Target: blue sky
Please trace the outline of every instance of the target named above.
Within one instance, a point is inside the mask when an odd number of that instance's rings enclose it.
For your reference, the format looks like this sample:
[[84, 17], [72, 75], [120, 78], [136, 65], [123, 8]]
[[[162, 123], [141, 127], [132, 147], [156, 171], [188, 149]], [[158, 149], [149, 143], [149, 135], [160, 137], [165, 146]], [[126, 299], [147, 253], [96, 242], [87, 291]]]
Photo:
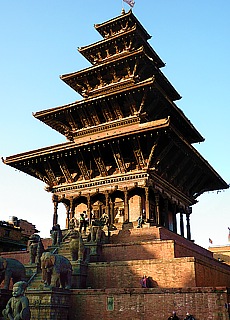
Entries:
[[[101, 40], [101, 36], [94, 28], [94, 24], [103, 22], [120, 14], [122, 7], [122, 0], [90, 0], [86, 1], [72, 0], [41, 0], [37, 1], [21, 0], [9, 0], [0, 2], [0, 66], [1, 76], [0, 81], [1, 103], [0, 132], [1, 136], [0, 149], [0, 156], [4, 157], [42, 147], [64, 142], [65, 138], [34, 118], [31, 113], [58, 106], [81, 99], [75, 92], [59, 79], [59, 75], [80, 70], [90, 65], [78, 52], [76, 48]], [[210, 163], [226, 182], [230, 183], [229, 157], [230, 158], [229, 130], [230, 43], [229, 39], [230, 29], [230, 0], [160, 0], [136, 0], [133, 12], [152, 37], [149, 42], [166, 64], [162, 71], [183, 98], [177, 104], [206, 140], [202, 144], [194, 145], [205, 159]], [[44, 191], [44, 183], [0, 163], [0, 219], [7, 219], [14, 215], [34, 223], [41, 232], [42, 237], [48, 236], [52, 223], [53, 208], [50, 194]], [[205, 247], [209, 247], [208, 238], [213, 239], [213, 245], [227, 244], [230, 206], [230, 190], [222, 192], [211, 192], [198, 197], [199, 202], [194, 206], [191, 218], [192, 236], [196, 243]], [[64, 226], [64, 213], [60, 212], [61, 217]], [[128, 5], [124, 4], [124, 9], [129, 10]]]

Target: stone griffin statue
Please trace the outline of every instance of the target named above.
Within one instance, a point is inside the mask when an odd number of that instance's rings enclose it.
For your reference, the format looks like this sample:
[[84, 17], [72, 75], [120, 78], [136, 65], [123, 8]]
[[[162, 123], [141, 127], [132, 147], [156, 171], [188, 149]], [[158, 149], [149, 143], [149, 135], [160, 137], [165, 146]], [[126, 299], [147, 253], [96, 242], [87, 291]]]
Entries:
[[30, 236], [28, 244], [28, 248], [30, 255], [30, 264], [31, 264], [35, 263], [40, 264], [40, 260], [41, 256], [44, 251], [44, 247], [41, 240], [40, 236], [36, 234], [34, 234]]
[[13, 289], [12, 296], [9, 300], [7, 304], [5, 309], [2, 312], [3, 316], [5, 320], [9, 319], [10, 320], [29, 320], [31, 319], [31, 315], [30, 311], [28, 298], [25, 295], [25, 290], [28, 284], [24, 281], [19, 281], [14, 284]]

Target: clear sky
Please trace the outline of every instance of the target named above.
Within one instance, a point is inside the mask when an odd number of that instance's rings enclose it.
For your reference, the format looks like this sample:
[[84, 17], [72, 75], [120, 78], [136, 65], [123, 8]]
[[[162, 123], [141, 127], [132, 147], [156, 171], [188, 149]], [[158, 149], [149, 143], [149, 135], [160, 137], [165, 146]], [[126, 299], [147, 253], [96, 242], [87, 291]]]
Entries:
[[[0, 82], [1, 102], [0, 132], [1, 136], [0, 149], [0, 156], [4, 157], [31, 150], [64, 142], [65, 138], [32, 116], [32, 112], [63, 105], [82, 98], [59, 79], [59, 75], [77, 71], [89, 66], [89, 62], [77, 51], [77, 47], [84, 46], [103, 39], [94, 28], [94, 24], [103, 22], [121, 14], [122, 0], [47, 0], [32, 1], [26, 0], [7, 0], [0, 3]], [[230, 183], [229, 158], [230, 160], [229, 125], [230, 111], [229, 107], [230, 67], [230, 43], [229, 39], [230, 29], [230, 0], [136, 0], [133, 12], [152, 37], [149, 42], [166, 64], [161, 70], [180, 94], [182, 98], [177, 104], [205, 139], [203, 143], [194, 146], [222, 177], [226, 182]], [[48, 236], [52, 223], [53, 207], [50, 194], [44, 190], [44, 184], [38, 180], [15, 170], [0, 162], [0, 220], [7, 220], [12, 215], [28, 220], [37, 226], [43, 237]], [[200, 196], [191, 216], [192, 237], [196, 243], [204, 247], [209, 247], [208, 238], [213, 239], [213, 245], [227, 245], [230, 207], [230, 190], [219, 192], [210, 192]], [[62, 227], [65, 222], [64, 212], [59, 211]], [[129, 6], [124, 3], [125, 11], [129, 10]]]

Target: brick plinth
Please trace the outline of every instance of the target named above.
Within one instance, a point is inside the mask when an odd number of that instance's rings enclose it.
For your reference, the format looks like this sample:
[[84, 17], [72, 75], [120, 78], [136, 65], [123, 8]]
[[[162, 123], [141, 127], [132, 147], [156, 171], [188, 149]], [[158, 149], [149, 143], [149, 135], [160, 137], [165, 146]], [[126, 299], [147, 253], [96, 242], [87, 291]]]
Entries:
[[87, 287], [96, 288], [119, 288], [123, 287], [132, 288], [138, 288], [140, 285], [140, 280], [144, 273], [145, 274], [152, 279], [153, 285], [155, 287], [172, 288], [198, 286], [230, 286], [230, 272], [229, 267], [214, 261], [213, 265], [207, 263], [201, 260], [196, 259], [192, 256], [187, 258], [176, 258], [168, 260], [155, 259], [149, 260], [144, 260], [113, 262], [109, 263], [105, 262], [99, 263], [89, 263], [88, 268]]
[[71, 290], [71, 305], [75, 305], [76, 309], [70, 309], [70, 320], [77, 320], [81, 319], [88, 320], [116, 320], [120, 319], [131, 320], [163, 320], [167, 319], [174, 309], [181, 320], [184, 319], [186, 312], [193, 314], [196, 320], [201, 320], [205, 319], [214, 320], [225, 320], [229, 319], [227, 310], [225, 305], [228, 301], [228, 294], [226, 288], [198, 288], [158, 289], [160, 288], [142, 289], [117, 289], [95, 290]]
[[69, 309], [70, 305], [69, 290], [65, 290], [54, 288], [51, 290], [28, 290], [25, 295], [28, 297], [30, 306], [31, 314], [31, 319], [48, 320], [67, 320], [69, 316]]
[[73, 270], [72, 275], [72, 288], [86, 288], [87, 269], [87, 264], [80, 260], [76, 261], [72, 261], [72, 266]]

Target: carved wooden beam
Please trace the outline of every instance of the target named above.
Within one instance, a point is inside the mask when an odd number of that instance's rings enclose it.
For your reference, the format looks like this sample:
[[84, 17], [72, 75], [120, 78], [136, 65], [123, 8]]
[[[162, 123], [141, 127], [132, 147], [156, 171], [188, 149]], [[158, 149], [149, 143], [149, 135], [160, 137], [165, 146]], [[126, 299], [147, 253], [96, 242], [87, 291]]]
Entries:
[[104, 176], [108, 176], [108, 173], [104, 162], [100, 153], [100, 150], [99, 149], [95, 149], [91, 152], [93, 153], [94, 160], [96, 164], [101, 176], [106, 177]]
[[29, 168], [31, 169], [29, 170], [32, 174], [32, 175], [36, 176], [39, 180], [43, 181], [47, 184], [51, 186], [53, 185], [53, 182], [49, 180], [49, 178], [45, 175], [43, 174], [39, 171], [33, 168]]
[[82, 175], [85, 180], [89, 180], [90, 178], [89, 172], [85, 161], [83, 156], [81, 152], [79, 151], [76, 156], [77, 160], [77, 163], [79, 168]]
[[196, 185], [194, 185], [194, 186], [190, 191], [193, 196], [195, 192], [196, 194], [197, 192], [197, 196], [198, 196], [205, 191], [207, 190], [205, 189], [203, 189], [203, 184], [204, 186], [207, 179], [207, 176], [203, 175], [202, 173], [197, 181]]
[[141, 102], [139, 108], [138, 112], [141, 113], [143, 109], [147, 98], [147, 94], [149, 90], [147, 89], [145, 89], [144, 92], [144, 94], [143, 94]]
[[80, 118], [81, 124], [82, 122], [83, 127], [89, 127], [91, 124], [89, 119], [90, 119], [85, 112], [84, 108], [79, 108], [78, 110], [78, 114]]
[[121, 173], [125, 173], [126, 171], [125, 163], [121, 153], [121, 151], [118, 143], [113, 143], [115, 144], [110, 144], [117, 166]]
[[187, 179], [185, 186], [184, 184], [184, 189], [185, 191], [190, 193], [193, 194], [193, 190], [196, 189], [197, 183], [199, 182], [203, 175], [203, 173], [202, 171], [198, 172], [197, 167], [196, 165], [190, 167], [192, 167], [192, 170], [190, 170], [189, 175]]
[[110, 104], [112, 105], [115, 115], [116, 113], [116, 118], [118, 119], [122, 119], [124, 117], [121, 109], [120, 106], [117, 101], [111, 100], [110, 99]]
[[159, 140], [159, 136], [158, 135], [151, 149], [147, 163], [147, 168], [150, 168], [152, 160], [154, 157], [154, 153], [158, 145]]
[[44, 167], [46, 174], [48, 178], [48, 179], [52, 185], [57, 185], [57, 182], [56, 177], [48, 160], [47, 160], [45, 161], [44, 162]]
[[101, 122], [98, 116], [94, 106], [92, 104], [88, 106], [87, 109], [88, 112], [92, 120], [93, 124], [93, 125], [97, 125], [101, 124]]
[[[194, 165], [193, 167], [192, 163], [189, 168], [186, 173], [186, 175], [185, 173], [181, 179], [180, 179], [179, 183], [183, 189], [185, 189], [187, 184], [189, 180], [189, 176], [190, 176], [192, 177], [190, 178], [195, 180], [196, 176], [195, 174], [195, 177], [190, 175], [193, 173], [193, 172], [195, 164]], [[195, 168], [197, 169], [197, 167]], [[197, 172], [199, 171], [195, 171]]]
[[109, 107], [105, 102], [101, 102], [101, 109], [104, 117], [107, 123], [109, 121], [115, 120], [112, 113], [111, 112], [110, 108]]
[[59, 158], [58, 160], [57, 158], [58, 163], [63, 174], [65, 178], [67, 183], [72, 183], [74, 181], [71, 174], [70, 173], [68, 167], [63, 158]]
[[133, 150], [134, 154], [138, 167], [138, 169], [141, 169], [145, 167], [145, 161], [141, 148], [140, 142], [137, 136], [135, 139], [132, 139]]
[[152, 165], [157, 167], [164, 158], [165, 157], [166, 157], [170, 150], [173, 148], [174, 144], [172, 141], [167, 145], [166, 146], [155, 159], [152, 164]]
[[[174, 171], [174, 172], [171, 176], [170, 181], [174, 181], [176, 180], [181, 181], [180, 177], [185, 177], [191, 169], [191, 166], [187, 171], [186, 168], [187, 168], [190, 161], [190, 159], [188, 155], [187, 158], [184, 154], [184, 157], [182, 161], [180, 162], [174, 161], [174, 164], [172, 164]], [[169, 171], [171, 171], [170, 169], [169, 167]]]
[[138, 108], [135, 100], [132, 94], [128, 94], [130, 95], [126, 95], [126, 99], [129, 107], [131, 111], [131, 113], [132, 115], [137, 112], [138, 112]]
[[172, 156], [171, 154], [166, 163], [166, 166], [165, 171], [163, 167], [161, 177], [164, 178], [167, 176], [170, 181], [172, 182], [181, 172], [184, 166], [187, 164], [188, 160], [187, 158], [183, 158], [182, 162], [180, 162], [181, 154], [178, 150], [178, 152], [174, 152]]
[[78, 129], [78, 126], [73, 117], [71, 112], [69, 112], [65, 111], [65, 116], [68, 122], [70, 127], [71, 127], [72, 130]]
[[71, 132], [72, 129], [70, 123], [69, 126], [65, 124], [59, 120], [55, 119], [56, 120], [52, 119], [46, 122], [49, 126], [53, 128], [57, 131], [62, 132], [64, 134], [68, 133], [66, 132]]

